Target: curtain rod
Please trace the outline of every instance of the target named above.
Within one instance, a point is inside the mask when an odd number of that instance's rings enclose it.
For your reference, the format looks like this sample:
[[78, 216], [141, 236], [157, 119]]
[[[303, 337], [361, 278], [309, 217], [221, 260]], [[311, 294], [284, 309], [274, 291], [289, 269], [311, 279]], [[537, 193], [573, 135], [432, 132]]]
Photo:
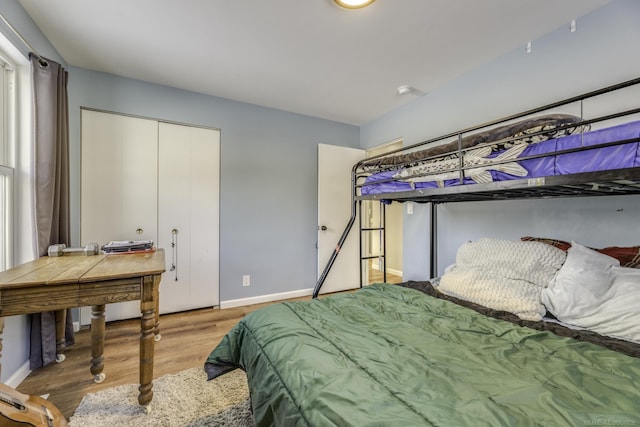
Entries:
[[0, 17], [7, 26], [29, 50], [32, 54], [36, 56], [42, 66], [48, 66], [48, 61], [38, 53], [35, 50], [31, 45], [17, 30], [4, 16], [5, 15], [0, 14]]

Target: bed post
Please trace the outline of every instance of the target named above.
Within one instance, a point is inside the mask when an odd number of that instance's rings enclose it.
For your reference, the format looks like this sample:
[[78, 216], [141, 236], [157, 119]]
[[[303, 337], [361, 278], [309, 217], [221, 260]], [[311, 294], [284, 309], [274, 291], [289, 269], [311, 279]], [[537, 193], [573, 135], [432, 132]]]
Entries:
[[387, 281], [387, 267], [386, 269], [387, 262], [386, 251], [387, 251], [386, 214], [386, 204], [381, 201], [379, 202], [381, 211], [380, 214], [381, 221], [379, 225], [382, 230], [378, 232], [382, 234], [382, 257], [379, 257], [379, 261], [378, 261], [383, 272], [383, 282], [386, 283]]
[[363, 234], [362, 219], [362, 200], [358, 200], [357, 204], [358, 214], [358, 221], [359, 225], [358, 229], [359, 243], [359, 283], [361, 289], [363, 286], [363, 267], [362, 263], [363, 245], [362, 232]]
[[430, 278], [436, 277], [437, 273], [437, 206], [438, 202], [431, 202], [430, 217]]

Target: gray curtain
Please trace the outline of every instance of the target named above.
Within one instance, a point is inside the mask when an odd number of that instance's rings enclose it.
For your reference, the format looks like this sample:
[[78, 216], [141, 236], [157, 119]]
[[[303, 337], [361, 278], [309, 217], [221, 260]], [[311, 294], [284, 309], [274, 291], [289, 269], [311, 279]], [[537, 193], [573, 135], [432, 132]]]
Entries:
[[[49, 245], [59, 243], [70, 245], [69, 161], [67, 75], [66, 71], [59, 63], [30, 54], [33, 89], [33, 101], [35, 152], [35, 195], [36, 227], [39, 256], [46, 255]], [[55, 360], [56, 344], [55, 313], [50, 312], [31, 315], [31, 343], [30, 366], [33, 370]], [[71, 310], [67, 310], [65, 342], [68, 346], [74, 343]]]

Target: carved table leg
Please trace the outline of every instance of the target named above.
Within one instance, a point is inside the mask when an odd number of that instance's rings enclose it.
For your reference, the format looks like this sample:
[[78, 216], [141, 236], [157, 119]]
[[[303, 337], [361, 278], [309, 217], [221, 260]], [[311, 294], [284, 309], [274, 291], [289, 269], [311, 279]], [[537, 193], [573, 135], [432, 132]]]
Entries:
[[141, 405], [147, 405], [151, 402], [153, 395], [152, 387], [153, 369], [154, 338], [153, 329], [155, 321], [154, 309], [145, 311], [142, 315], [141, 322], [140, 353], [140, 378], [139, 395], [138, 400]]
[[92, 355], [90, 371], [93, 376], [96, 383], [101, 383], [105, 378], [105, 374], [103, 373], [104, 365], [104, 359], [103, 355], [104, 351], [105, 323], [105, 304], [92, 306], [91, 335], [91, 353]]
[[160, 329], [159, 324], [159, 283], [155, 285], [154, 284], [154, 288], [155, 310], [155, 320], [154, 329], [155, 341], [160, 341], [161, 339]]
[[66, 326], [66, 315], [67, 313], [65, 309], [55, 311], [56, 347], [56, 356], [55, 360], [59, 363], [64, 361], [66, 356], [64, 354], [66, 346], [65, 344]]
[[141, 300], [141, 314], [140, 359], [140, 384], [139, 389], [140, 393], [138, 397], [139, 404], [144, 406], [147, 413], [150, 413], [149, 405], [153, 397], [152, 387], [155, 337], [154, 330], [157, 326], [156, 313], [159, 280], [159, 276], [145, 276], [143, 279]]

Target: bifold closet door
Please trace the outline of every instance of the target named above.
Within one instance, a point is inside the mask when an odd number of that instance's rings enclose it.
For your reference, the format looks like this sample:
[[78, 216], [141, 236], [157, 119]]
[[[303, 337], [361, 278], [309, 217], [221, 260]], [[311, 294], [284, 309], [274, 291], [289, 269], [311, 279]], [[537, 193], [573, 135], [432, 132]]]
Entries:
[[129, 240], [156, 239], [157, 225], [157, 145], [158, 133], [156, 121], [86, 110], [82, 110], [81, 190], [81, 244], [96, 243], [102, 245], [113, 240]]
[[[164, 123], [154, 120], [82, 109], [81, 139], [81, 244], [96, 242], [101, 245], [113, 240], [153, 240], [158, 248], [165, 248], [167, 272], [163, 276], [160, 289], [160, 313], [166, 313], [219, 305], [219, 194], [220, 138], [218, 130]], [[137, 301], [106, 305], [107, 321], [139, 317], [141, 304]], [[91, 322], [91, 310], [87, 306], [80, 309], [80, 320], [83, 325]]]
[[[89, 110], [81, 110], [81, 190], [80, 235], [81, 245], [92, 243], [104, 244], [114, 240], [141, 240], [146, 239], [157, 240], [157, 154], [158, 128], [157, 121]], [[140, 316], [140, 304], [136, 301], [106, 305], [106, 320], [115, 320]], [[85, 324], [90, 322], [91, 317], [90, 308], [82, 308], [81, 313], [81, 322]]]
[[165, 313], [219, 305], [219, 190], [220, 136], [217, 130], [165, 123], [160, 122], [159, 127], [158, 164], [158, 246], [166, 249], [167, 270], [163, 275], [160, 287], [160, 312]]

